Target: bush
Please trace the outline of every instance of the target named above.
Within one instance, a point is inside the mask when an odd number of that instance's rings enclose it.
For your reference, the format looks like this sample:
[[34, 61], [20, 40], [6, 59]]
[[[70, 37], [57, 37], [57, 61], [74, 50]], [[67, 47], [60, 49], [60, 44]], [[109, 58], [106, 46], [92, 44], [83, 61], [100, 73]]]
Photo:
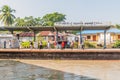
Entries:
[[120, 48], [120, 40], [117, 40], [113, 45], [114, 48]]
[[42, 47], [45, 48], [47, 47], [47, 42], [46, 41], [42, 41]]
[[[42, 40], [42, 48], [46, 48], [47, 46], [47, 42]], [[40, 46], [40, 44], [39, 46], [40, 42], [39, 40], [38, 45], [39, 48]]]
[[85, 41], [84, 45], [86, 46], [84, 47], [91, 48], [95, 48], [95, 44], [91, 43], [87, 41]]
[[53, 50], [55, 48], [54, 44], [52, 44], [50, 45]]
[[28, 41], [24, 42], [22, 42], [21, 45], [22, 48], [30, 48], [30, 42]]

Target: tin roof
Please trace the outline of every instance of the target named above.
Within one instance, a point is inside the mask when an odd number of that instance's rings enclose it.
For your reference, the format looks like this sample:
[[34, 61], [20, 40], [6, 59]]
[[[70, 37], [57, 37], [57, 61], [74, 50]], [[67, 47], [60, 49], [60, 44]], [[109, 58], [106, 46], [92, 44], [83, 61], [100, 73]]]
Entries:
[[[81, 32], [83, 33], [81, 34], [92, 34], [103, 33], [105, 31], [103, 30], [85, 30]], [[120, 33], [120, 29], [115, 28], [111, 28], [107, 30], [107, 33]], [[80, 32], [76, 33], [79, 34], [80, 34]]]

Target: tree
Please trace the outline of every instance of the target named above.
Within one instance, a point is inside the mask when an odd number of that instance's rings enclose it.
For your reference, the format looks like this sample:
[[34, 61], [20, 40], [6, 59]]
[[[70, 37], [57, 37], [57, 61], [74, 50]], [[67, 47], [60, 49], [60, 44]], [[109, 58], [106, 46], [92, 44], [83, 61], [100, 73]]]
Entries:
[[118, 23], [115, 27], [119, 29], [120, 29], [120, 25]]
[[45, 16], [44, 15], [42, 19], [43, 21], [43, 26], [54, 26], [55, 21], [56, 22], [60, 22], [65, 20], [66, 19], [64, 14], [62, 14], [57, 12], [53, 12], [55, 13], [47, 14]]
[[43, 23], [41, 18], [39, 16], [38, 18], [34, 18], [34, 20], [36, 24], [36, 26], [41, 26], [42, 24]]
[[39, 26], [43, 23], [41, 23], [41, 18], [40, 17], [36, 18], [32, 17], [34, 16], [28, 16], [30, 17], [18, 18], [20, 17], [16, 18], [15, 22], [15, 26]]
[[36, 24], [34, 19], [33, 16], [28, 16], [30, 17], [26, 17], [24, 18], [26, 26], [35, 26]]
[[14, 22], [15, 16], [11, 13], [15, 12], [15, 10], [10, 8], [9, 6], [5, 5], [1, 8], [0, 13], [1, 13], [0, 16], [0, 20], [3, 24], [4, 23], [5, 26], [9, 26], [13, 24]]
[[19, 17], [15, 19], [15, 26], [25, 26], [26, 24], [25, 25], [25, 20]]

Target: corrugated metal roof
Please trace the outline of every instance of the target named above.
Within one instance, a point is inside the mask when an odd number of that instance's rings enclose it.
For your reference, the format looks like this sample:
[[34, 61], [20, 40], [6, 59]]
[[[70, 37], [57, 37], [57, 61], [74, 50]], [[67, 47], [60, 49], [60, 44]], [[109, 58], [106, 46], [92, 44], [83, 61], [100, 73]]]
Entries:
[[[92, 34], [103, 33], [105, 31], [103, 30], [85, 30], [81, 32], [83, 33], [81, 34]], [[79, 34], [80, 34], [80, 32], [76, 33]]]
[[111, 29], [107, 30], [107, 32], [114, 33], [120, 33], [120, 29], [114, 28], [109, 28]]
[[[103, 30], [85, 30], [81, 32], [83, 33], [81, 34], [92, 34], [103, 33], [105, 31]], [[106, 31], [109, 33], [120, 33], [120, 29], [114, 28], [110, 28], [110, 29]], [[80, 32], [76, 33], [79, 34], [80, 34]]]

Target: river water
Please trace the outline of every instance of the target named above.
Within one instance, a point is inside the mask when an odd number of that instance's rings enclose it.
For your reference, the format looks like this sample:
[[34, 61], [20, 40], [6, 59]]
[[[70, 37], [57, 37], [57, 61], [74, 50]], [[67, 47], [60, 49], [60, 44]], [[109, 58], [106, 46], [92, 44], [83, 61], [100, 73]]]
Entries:
[[120, 80], [120, 60], [87, 60], [20, 60], [16, 59], [14, 60], [0, 60], [0, 80]]

